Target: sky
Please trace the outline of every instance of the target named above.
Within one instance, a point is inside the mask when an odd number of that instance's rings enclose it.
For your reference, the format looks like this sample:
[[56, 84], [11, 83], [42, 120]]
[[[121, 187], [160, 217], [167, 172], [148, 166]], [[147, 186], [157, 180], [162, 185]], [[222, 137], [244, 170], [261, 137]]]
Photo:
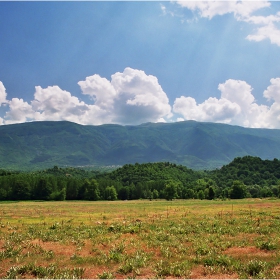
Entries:
[[20, 2], [0, 1], [0, 125], [48, 120], [55, 121], [65, 120], [85, 125], [117, 124], [126, 125], [137, 125], [148, 122], [174, 122], [187, 120], [222, 123], [254, 128], [273, 128], [280, 129], [280, 1], [154, 1], [144, 2], [140, 1], [44, 2]]

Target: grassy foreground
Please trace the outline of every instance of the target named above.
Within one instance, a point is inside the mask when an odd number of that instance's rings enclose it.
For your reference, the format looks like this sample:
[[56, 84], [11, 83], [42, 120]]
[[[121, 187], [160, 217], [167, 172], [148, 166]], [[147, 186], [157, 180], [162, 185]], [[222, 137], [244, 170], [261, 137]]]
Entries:
[[133, 278], [280, 278], [280, 230], [280, 200], [257, 199], [221, 201], [178, 200], [174, 201], [145, 201], [87, 202], [79, 201], [67, 202], [34, 202], [0, 203], [0, 278]]

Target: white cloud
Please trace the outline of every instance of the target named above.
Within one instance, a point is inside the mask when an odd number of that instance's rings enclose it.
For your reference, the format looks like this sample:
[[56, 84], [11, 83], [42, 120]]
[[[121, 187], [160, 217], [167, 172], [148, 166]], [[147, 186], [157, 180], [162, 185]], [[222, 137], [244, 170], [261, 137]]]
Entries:
[[61, 89], [57, 86], [50, 86], [44, 89], [39, 86], [35, 87], [36, 90], [34, 95], [34, 99], [31, 103], [32, 105], [32, 109], [40, 114], [40, 120], [62, 120], [60, 119], [68, 120], [79, 121], [79, 117], [89, 110], [88, 106], [83, 102], [79, 101], [77, 97], [73, 96], [68, 92]]
[[272, 42], [270, 43], [280, 46], [280, 31], [277, 27], [276, 24], [280, 22], [280, 13], [279, 11], [276, 15], [262, 16], [251, 16], [243, 20], [249, 23], [253, 24], [257, 26], [255, 34], [247, 35], [247, 39], [251, 41], [256, 41], [258, 42], [263, 40], [268, 39]]
[[184, 119], [184, 118], [183, 118], [180, 117], [175, 120], [178, 122], [186, 121]]
[[34, 112], [31, 105], [26, 102], [22, 101], [24, 99], [14, 98], [12, 100], [8, 102], [10, 110], [6, 113], [5, 118], [5, 124], [20, 123], [21, 123], [25, 122], [29, 120], [36, 119], [36, 112]]
[[15, 98], [8, 102], [10, 110], [6, 114], [4, 120], [4, 124], [19, 123], [29, 121], [46, 121], [44, 120], [55, 121], [65, 120], [83, 124], [98, 124], [109, 123], [112, 121], [106, 115], [107, 112], [95, 105], [88, 105], [81, 101], [70, 93], [61, 89], [57, 86], [50, 86], [44, 89], [39, 86], [35, 87], [34, 100], [29, 104], [21, 99]]
[[264, 8], [270, 7], [270, 5], [271, 5], [269, 1], [246, 1], [242, 0], [244, 1], [236, 1], [236, 5], [234, 10], [233, 12], [235, 16], [238, 20], [244, 20], [247, 18], [251, 17], [252, 14], [257, 11]]
[[275, 78], [270, 80], [271, 85], [267, 87], [267, 88], [264, 92], [264, 97], [265, 97], [269, 100], [274, 100], [278, 103], [280, 103], [280, 78]]
[[156, 77], [151, 75], [147, 75], [142, 71], [126, 68], [124, 72], [112, 75], [112, 83], [118, 94], [115, 105], [115, 110], [117, 113], [117, 121], [122, 123], [129, 119], [134, 120], [132, 123], [140, 119], [143, 122], [151, 122], [167, 116], [171, 114], [171, 109], [167, 95], [160, 86]]
[[250, 23], [256, 26], [255, 34], [249, 34], [246, 38], [247, 40], [259, 42], [266, 39], [269, 39], [271, 43], [280, 46], [280, 31], [274, 23], [280, 22], [280, 11], [276, 15], [262, 16], [255, 16], [252, 14], [261, 9], [269, 7], [271, 5], [269, 1], [177, 1], [176, 3], [183, 7], [191, 10], [198, 13], [200, 17], [211, 19], [216, 16], [221, 16], [227, 14], [232, 13], [238, 21], [242, 21]]
[[271, 43], [280, 46], [280, 30], [276, 28], [276, 27], [273, 23], [269, 23], [271, 24], [268, 24], [258, 28], [256, 34], [252, 35], [248, 35], [246, 38], [251, 41], [255, 41], [259, 42], [266, 39], [269, 39]]
[[270, 79], [271, 84], [264, 92], [264, 97], [271, 101], [271, 100], [274, 101], [267, 112], [266, 118], [269, 125], [269, 127], [278, 128], [280, 128], [280, 78]]
[[211, 97], [202, 103], [198, 105], [194, 98], [181, 96], [180, 98], [176, 98], [173, 108], [174, 112], [182, 115], [185, 120], [191, 120], [213, 122], [217, 122], [230, 123], [233, 117], [237, 115], [240, 111], [238, 104], [232, 102], [224, 98], [219, 99]]
[[95, 101], [95, 105], [101, 108], [106, 109], [112, 109], [114, 101], [114, 97], [115, 98], [117, 94], [114, 88], [109, 81], [105, 78], [100, 77], [100, 76], [96, 74], [94, 75], [86, 78], [86, 79], [87, 80], [78, 82], [78, 83], [82, 90], [83, 94], [88, 95]]
[[244, 20], [250, 23], [264, 25], [268, 25], [272, 23], [275, 23], [280, 22], [280, 13], [279, 11], [276, 15], [262, 16], [251, 16]]
[[[35, 87], [34, 99], [29, 103], [25, 102], [21, 99], [15, 98], [8, 102], [9, 109], [4, 118], [4, 123], [7, 124], [32, 120], [49, 120], [53, 121], [66, 120], [82, 124], [92, 124], [97, 125], [107, 123], [132, 124], [140, 124], [146, 122], [163, 122], [167, 118], [171, 116], [171, 108], [167, 96], [160, 86], [156, 77], [151, 75], [147, 75], [142, 71], [130, 68], [126, 68], [123, 73], [118, 72], [113, 74], [110, 81], [97, 75], [90, 76], [83, 81], [78, 82], [81, 88], [83, 94], [90, 96], [94, 104], [87, 104], [68, 92], [61, 89], [57, 86], [51, 86], [44, 88], [39, 86]], [[7, 99], [4, 86], [0, 83], [0, 92], [3, 102]]]
[[126, 68], [123, 73], [118, 72], [112, 75], [110, 81], [97, 75], [87, 77], [85, 81], [81, 81], [78, 83], [82, 90], [83, 94], [89, 95], [95, 100], [95, 105], [102, 109], [105, 109], [112, 122], [124, 124], [137, 124], [145, 122], [154, 122], [171, 114], [171, 108], [166, 94], [160, 86], [156, 77], [151, 75], [146, 75], [144, 71], [134, 69], [130, 68]]
[[239, 19], [248, 17], [254, 12], [262, 8], [269, 7], [270, 3], [267, 1], [233, 1], [177, 1], [180, 6], [187, 8], [195, 12], [198, 12], [201, 17], [209, 18], [210, 19], [218, 15], [224, 15], [230, 13], [234, 13], [235, 17]]
[[[29, 103], [16, 97], [8, 101], [4, 85], [0, 82], [0, 89], [1, 103], [7, 103], [8, 110], [4, 118], [0, 118], [0, 125], [37, 120], [50, 120], [55, 121], [66, 120], [82, 124], [89, 124], [96, 125], [108, 123], [131, 124], [139, 124], [145, 122], [165, 122], [171, 120], [172, 113], [167, 96], [154, 76], [145, 74], [143, 71], [127, 68], [122, 73], [118, 72], [111, 76], [111, 81], [96, 75], [87, 78], [79, 83], [83, 94], [89, 95], [93, 100], [93, 104], [87, 104], [68, 92], [61, 89], [57, 86], [51, 86], [44, 88], [39, 86], [35, 87], [34, 99]], [[174, 117], [177, 121], [190, 120], [225, 123], [249, 127], [280, 128], [280, 78], [270, 79], [270, 84], [263, 94], [266, 99], [271, 102], [271, 106], [257, 104], [252, 93], [253, 87], [244, 81], [230, 79], [218, 85], [218, 89], [221, 93], [220, 98], [210, 97], [199, 105], [193, 97], [182, 96], [176, 99], [173, 106]]]
[[185, 120], [192, 120], [212, 122], [218, 122], [244, 126], [247, 127], [275, 127], [267, 118], [269, 109], [266, 105], [259, 105], [255, 103], [255, 99], [251, 92], [253, 88], [244, 81], [229, 79], [224, 84], [219, 84], [218, 88], [221, 92], [221, 98], [219, 99], [211, 97], [200, 104], [197, 104], [193, 98], [181, 96], [175, 100], [173, 108], [174, 112], [183, 116]]
[[2, 82], [0, 80], [0, 106], [5, 103], [7, 103], [6, 96], [7, 98], [7, 96], [6, 90]]
[[163, 118], [161, 118], [157, 120], [156, 123], [167, 123], [165, 119]]
[[218, 88], [221, 92], [221, 98], [223, 98], [239, 105], [242, 110], [242, 111], [246, 111], [251, 105], [255, 100], [255, 99], [251, 92], [253, 90], [251, 86], [244, 81], [229, 79], [223, 84], [219, 84]]

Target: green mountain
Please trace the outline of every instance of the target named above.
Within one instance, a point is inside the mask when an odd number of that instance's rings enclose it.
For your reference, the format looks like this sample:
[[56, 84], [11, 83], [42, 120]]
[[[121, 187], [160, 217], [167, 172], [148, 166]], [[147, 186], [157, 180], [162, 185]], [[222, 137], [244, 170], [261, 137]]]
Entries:
[[32, 169], [40, 169], [56, 165], [62, 166], [121, 165], [135, 163], [167, 161], [183, 165], [195, 169], [213, 169], [229, 163], [235, 158], [247, 155], [255, 156], [265, 159], [280, 158], [280, 130], [270, 129], [251, 129], [223, 124], [203, 123], [192, 121], [173, 123], [148, 123], [137, 126], [103, 125], [99, 126], [85, 126], [64, 121], [58, 122], [51, 122], [47, 121], [8, 125], [0, 126], [0, 168], [25, 170]]

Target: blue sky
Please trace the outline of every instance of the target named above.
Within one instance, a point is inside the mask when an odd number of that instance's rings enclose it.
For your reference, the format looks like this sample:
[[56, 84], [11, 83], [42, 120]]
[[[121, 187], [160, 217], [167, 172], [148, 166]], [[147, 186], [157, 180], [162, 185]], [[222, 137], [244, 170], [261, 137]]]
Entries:
[[105, 123], [136, 124], [147, 122], [172, 122], [186, 120], [217, 122], [250, 127], [280, 128], [280, 2], [259, 1], [159, 2], [125, 2], [104, 1], [100, 2], [0, 2], [0, 125], [41, 120], [66, 120], [84, 124], [100, 125]]

